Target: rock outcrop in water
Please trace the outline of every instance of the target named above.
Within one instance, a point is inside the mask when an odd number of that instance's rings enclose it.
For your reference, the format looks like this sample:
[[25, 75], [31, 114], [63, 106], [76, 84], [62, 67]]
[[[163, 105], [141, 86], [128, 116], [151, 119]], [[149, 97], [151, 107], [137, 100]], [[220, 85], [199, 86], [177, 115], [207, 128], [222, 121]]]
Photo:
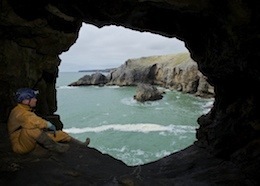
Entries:
[[159, 100], [163, 98], [163, 94], [166, 92], [157, 89], [156, 87], [149, 84], [147, 84], [141, 83], [137, 85], [136, 94], [134, 95], [134, 99], [140, 102], [151, 101]]
[[[34, 185], [42, 183], [42, 185], [157, 185], [260, 185], [260, 118], [259, 114], [260, 106], [259, 96], [260, 92], [260, 67], [259, 63], [260, 53], [259, 27], [260, 17], [258, 0], [244, 1], [170, 0], [163, 1], [157, 0], [150, 1], [118, 0], [105, 1], [101, 0], [88, 0], [66, 1], [40, 0], [36, 1], [28, 0], [1, 0], [0, 5], [0, 107], [1, 134], [0, 139], [1, 155], [1, 185]], [[70, 152], [60, 155], [53, 155], [48, 158], [34, 158], [26, 156], [17, 156], [10, 151], [6, 128], [6, 123], [10, 110], [14, 105], [13, 94], [16, 89], [25, 86], [40, 89], [39, 106], [36, 110], [41, 115], [51, 115], [57, 111], [57, 102], [55, 85], [60, 61], [59, 55], [68, 50], [76, 42], [79, 30], [83, 22], [95, 25], [99, 27], [113, 24], [140, 31], [147, 31], [169, 37], [176, 37], [184, 42], [190, 53], [193, 60], [197, 62], [199, 71], [206, 77], [208, 82], [214, 87], [215, 101], [211, 111], [198, 119], [199, 127], [196, 132], [197, 141], [190, 147], [154, 162], [136, 167], [130, 167], [117, 160], [90, 148], [84, 149], [80, 147], [73, 146]]]
[[109, 82], [108, 81], [108, 80], [106, 76], [99, 72], [97, 72], [95, 73], [90, 75], [86, 75], [81, 78], [75, 82], [74, 82], [68, 85], [71, 86], [80, 86], [97, 85], [104, 85]]

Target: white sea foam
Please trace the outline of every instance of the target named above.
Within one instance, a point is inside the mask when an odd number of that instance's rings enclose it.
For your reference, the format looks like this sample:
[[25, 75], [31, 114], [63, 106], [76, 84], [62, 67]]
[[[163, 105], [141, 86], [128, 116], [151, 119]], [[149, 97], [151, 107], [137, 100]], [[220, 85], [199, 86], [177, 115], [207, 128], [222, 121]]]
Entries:
[[155, 156], [159, 158], [167, 156], [171, 154], [171, 152], [164, 150], [161, 151], [156, 153]]
[[110, 88], [116, 89], [117, 88], [122, 88], [120, 86], [114, 85], [109, 86], [111, 85], [105, 87]]
[[135, 149], [137, 150], [131, 150], [132, 153], [134, 153], [139, 156], [144, 155], [146, 153], [144, 151], [140, 149]]
[[164, 125], [144, 123], [139, 123], [141, 124], [113, 124], [103, 125], [95, 127], [91, 127], [79, 128], [74, 127], [66, 129], [63, 130], [68, 133], [75, 134], [90, 132], [96, 132], [96, 133], [105, 131], [110, 130], [125, 132], [140, 132], [144, 133], [153, 132], [168, 132], [176, 134], [189, 133], [195, 133], [195, 127], [191, 126], [173, 125], [164, 126]]
[[133, 106], [137, 105], [137, 101], [134, 99], [130, 97], [125, 98], [121, 99], [121, 103], [122, 103], [129, 106]]
[[210, 100], [212, 101], [208, 101], [205, 105], [202, 106], [205, 108], [211, 108], [213, 106], [214, 100]]
[[162, 90], [166, 92], [171, 92], [173, 90], [167, 89], [159, 88], [157, 89]]
[[144, 162], [149, 162], [149, 157], [153, 156], [153, 153], [144, 151], [140, 149], [130, 149], [129, 147], [125, 146], [124, 146], [120, 148], [115, 148], [99, 147], [100, 150], [104, 153], [112, 154], [117, 158], [127, 162], [129, 166], [130, 165], [138, 165], [146, 163]]
[[74, 86], [59, 86], [55, 88], [58, 89], [75, 89], [79, 87]]
[[213, 106], [214, 102], [214, 99], [211, 99], [211, 100], [207, 102], [207, 103], [202, 106], [203, 110], [203, 113], [206, 114], [210, 111]]
[[147, 107], [151, 107], [159, 105], [159, 103], [154, 101], [149, 101], [142, 103], [137, 101], [133, 98], [132, 97], [129, 97], [121, 99], [121, 103], [122, 103], [129, 106], [140, 106]]

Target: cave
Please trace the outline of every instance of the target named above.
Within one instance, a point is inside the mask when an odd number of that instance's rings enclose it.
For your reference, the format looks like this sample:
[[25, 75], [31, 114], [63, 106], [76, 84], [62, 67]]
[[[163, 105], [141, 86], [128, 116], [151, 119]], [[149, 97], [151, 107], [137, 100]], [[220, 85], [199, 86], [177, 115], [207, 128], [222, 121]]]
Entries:
[[[258, 0], [246, 1], [239, 0], [223, 1], [189, 0], [169, 0], [165, 1], [157, 0], [120, 0], [67, 0], [63, 1], [53, 0], [41, 0], [37, 1], [29, 0], [1, 0], [0, 5], [0, 88], [1, 154], [1, 185], [20, 185], [24, 184], [61, 185], [260, 185], [260, 134], [259, 101], [260, 89], [259, 63], [260, 51], [259, 25], [260, 18]], [[81, 147], [73, 147], [70, 152], [60, 155], [54, 155], [50, 158], [40, 158], [36, 159], [16, 155], [11, 152], [6, 127], [8, 115], [15, 104], [13, 94], [19, 87], [31, 87], [39, 89], [42, 93], [39, 99], [41, 107], [36, 109], [37, 113], [44, 117], [52, 117], [57, 109], [57, 102], [55, 85], [61, 61], [59, 56], [62, 52], [66, 52], [77, 40], [79, 31], [83, 23], [91, 24], [100, 28], [107, 25], [115, 25], [143, 32], [155, 33], [170, 38], [175, 37], [184, 42], [191, 55], [192, 59], [198, 63], [199, 70], [206, 76], [209, 83], [214, 86], [215, 100], [213, 107], [209, 113], [198, 118], [199, 127], [196, 133], [196, 140], [193, 145], [154, 162], [138, 166], [130, 167], [108, 155], [99, 152], [93, 148], [85, 149]], [[88, 154], [88, 157], [81, 157], [80, 154]]]

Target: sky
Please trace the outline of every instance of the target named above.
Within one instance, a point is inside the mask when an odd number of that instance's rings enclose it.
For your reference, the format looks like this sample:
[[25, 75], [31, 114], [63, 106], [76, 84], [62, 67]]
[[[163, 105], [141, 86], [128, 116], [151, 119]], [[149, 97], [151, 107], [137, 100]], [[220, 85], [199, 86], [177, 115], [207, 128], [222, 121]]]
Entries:
[[80, 30], [78, 39], [74, 45], [72, 45], [68, 51], [63, 53], [59, 56], [62, 61], [58, 69], [62, 72], [76, 72], [80, 70], [92, 70], [99, 69], [116, 68], [120, 66], [125, 63], [128, 59], [134, 59], [144, 57], [160, 55], [173, 54], [183, 52], [189, 52], [185, 47], [183, 42], [175, 38], [168, 38], [158, 35], [146, 32], [142, 32], [136, 31], [122, 27], [114, 26], [107, 26], [100, 28], [94, 26], [89, 24], [83, 24]]

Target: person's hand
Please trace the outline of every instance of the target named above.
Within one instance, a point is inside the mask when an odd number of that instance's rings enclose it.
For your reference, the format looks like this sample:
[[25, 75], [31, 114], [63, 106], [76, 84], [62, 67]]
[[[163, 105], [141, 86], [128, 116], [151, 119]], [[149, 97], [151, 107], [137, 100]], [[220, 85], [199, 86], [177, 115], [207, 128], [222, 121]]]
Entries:
[[48, 129], [52, 131], [56, 131], [56, 129], [55, 125], [52, 124]]
[[51, 130], [53, 132], [54, 136], [55, 138], [56, 136], [56, 129], [55, 125], [51, 124], [53, 123], [48, 122], [47, 124], [48, 130]]
[[51, 124], [53, 123], [48, 122], [47, 127], [48, 129], [52, 131], [56, 131], [56, 129], [55, 125]]

